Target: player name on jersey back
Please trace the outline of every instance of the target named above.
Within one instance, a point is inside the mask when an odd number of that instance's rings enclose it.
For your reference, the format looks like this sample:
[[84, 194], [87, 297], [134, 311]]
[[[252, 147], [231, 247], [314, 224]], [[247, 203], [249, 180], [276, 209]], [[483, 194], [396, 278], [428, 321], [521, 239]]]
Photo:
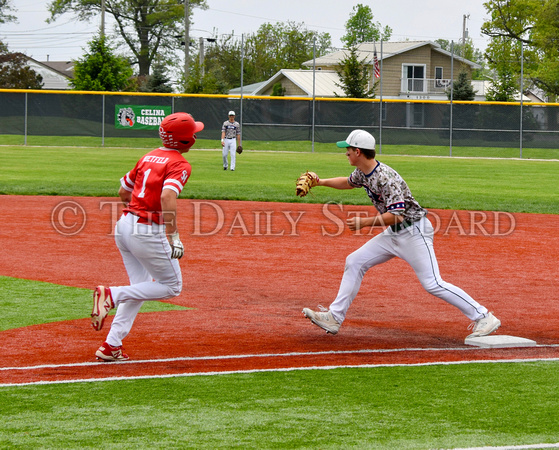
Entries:
[[169, 159], [168, 157], [164, 157], [152, 155], [148, 155], [143, 158], [143, 162], [150, 163], [165, 164]]

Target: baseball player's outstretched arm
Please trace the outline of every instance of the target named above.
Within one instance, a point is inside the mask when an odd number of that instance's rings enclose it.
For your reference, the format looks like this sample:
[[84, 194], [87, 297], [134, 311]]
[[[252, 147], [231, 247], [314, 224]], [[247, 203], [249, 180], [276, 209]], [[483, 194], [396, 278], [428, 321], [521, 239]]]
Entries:
[[329, 187], [337, 189], [353, 189], [353, 187], [349, 185], [347, 177], [335, 177], [337, 178], [321, 179], [320, 179], [317, 185], [322, 186]]

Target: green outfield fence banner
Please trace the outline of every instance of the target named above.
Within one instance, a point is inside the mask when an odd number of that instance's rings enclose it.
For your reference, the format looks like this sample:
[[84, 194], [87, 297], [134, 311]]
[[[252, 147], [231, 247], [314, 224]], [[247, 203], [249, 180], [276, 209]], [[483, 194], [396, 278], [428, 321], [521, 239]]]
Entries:
[[119, 105], [118, 103], [115, 107], [115, 128], [120, 129], [138, 129], [158, 130], [161, 123], [164, 117], [172, 113], [172, 109], [171, 106], [161, 106], [129, 105]]
[[367, 99], [280, 97], [185, 94], [112, 93], [102, 92], [29, 90], [0, 90], [0, 144], [2, 135], [21, 135], [26, 145], [28, 136], [87, 136], [100, 137], [102, 146], [106, 137], [140, 138], [157, 137], [159, 123], [166, 114], [179, 111], [188, 112], [205, 124], [204, 130], [197, 135], [199, 139], [220, 139], [221, 126], [226, 119], [228, 111], [235, 110], [242, 127], [243, 140], [335, 142], [355, 128], [366, 129], [376, 137], [381, 153], [383, 144], [404, 145], [448, 146], [450, 155], [453, 147], [497, 147], [518, 148], [520, 157], [524, 148], [559, 149], [559, 103], [537, 103], [459, 102], [401, 99]]

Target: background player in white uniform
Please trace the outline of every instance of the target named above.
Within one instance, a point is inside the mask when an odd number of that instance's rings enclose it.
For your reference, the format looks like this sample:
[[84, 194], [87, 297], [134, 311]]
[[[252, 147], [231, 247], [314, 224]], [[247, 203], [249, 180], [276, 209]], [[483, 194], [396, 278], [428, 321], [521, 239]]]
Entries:
[[196, 133], [204, 128], [203, 122], [195, 122], [190, 114], [180, 112], [169, 115], [162, 121], [159, 131], [164, 146], [152, 151], [141, 158], [133, 169], [122, 178], [119, 195], [126, 207], [115, 228], [115, 241], [121, 253], [130, 281], [130, 286], [107, 287], [97, 286], [93, 295], [92, 325], [95, 330], [100, 330], [109, 311], [118, 308], [105, 342], [95, 353], [98, 359], [106, 361], [127, 360], [128, 356], [122, 350], [122, 340], [127, 336], [144, 301], [167, 299], [179, 295], [182, 289], [182, 278], [178, 260], [183, 256], [184, 248], [179, 236], [176, 219], [177, 198], [191, 174], [191, 166], [181, 154], [188, 152], [196, 140]]
[[241, 137], [240, 126], [239, 122], [235, 121], [235, 111], [229, 111], [229, 119], [222, 124], [221, 140], [223, 161], [223, 166], [224, 170], [228, 170], [228, 153], [230, 156], [230, 163], [229, 167], [231, 171], [234, 171], [236, 167], [236, 149], [241, 145], [240, 141]]
[[347, 257], [345, 269], [337, 297], [327, 310], [317, 312], [307, 308], [303, 309], [303, 314], [314, 323], [329, 333], [336, 334], [344, 320], [349, 307], [359, 291], [363, 277], [367, 270], [394, 257], [399, 257], [409, 263], [426, 291], [444, 300], [457, 308], [472, 321], [472, 336], [485, 336], [497, 330], [501, 322], [491, 313], [460, 288], [442, 280], [435, 255], [433, 245], [434, 230], [430, 222], [426, 217], [427, 211], [421, 207], [412, 195], [405, 181], [395, 170], [375, 159], [375, 141], [373, 136], [364, 130], [354, 130], [345, 141], [337, 142], [338, 147], [347, 148], [346, 155], [350, 164], [356, 168], [350, 176], [318, 180], [317, 186], [325, 186], [340, 189], [364, 188], [378, 211], [377, 215], [366, 217], [353, 216], [346, 221], [350, 230], [358, 230], [365, 227], [389, 226], [383, 231]]

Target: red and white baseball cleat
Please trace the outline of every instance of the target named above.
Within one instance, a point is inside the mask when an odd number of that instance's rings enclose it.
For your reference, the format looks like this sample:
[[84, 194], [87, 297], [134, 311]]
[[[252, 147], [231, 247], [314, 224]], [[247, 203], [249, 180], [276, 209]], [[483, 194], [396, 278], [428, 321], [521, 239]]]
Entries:
[[129, 356], [125, 353], [123, 353], [122, 346], [114, 347], [106, 342], [104, 342], [102, 346], [96, 351], [95, 355], [98, 360], [107, 362], [114, 361], [125, 361], [129, 359]]
[[115, 307], [110, 290], [110, 289], [103, 286], [97, 286], [94, 291], [93, 296], [93, 307], [91, 315], [91, 319], [93, 328], [98, 331], [102, 329], [104, 321], [110, 310], [111, 310]]

